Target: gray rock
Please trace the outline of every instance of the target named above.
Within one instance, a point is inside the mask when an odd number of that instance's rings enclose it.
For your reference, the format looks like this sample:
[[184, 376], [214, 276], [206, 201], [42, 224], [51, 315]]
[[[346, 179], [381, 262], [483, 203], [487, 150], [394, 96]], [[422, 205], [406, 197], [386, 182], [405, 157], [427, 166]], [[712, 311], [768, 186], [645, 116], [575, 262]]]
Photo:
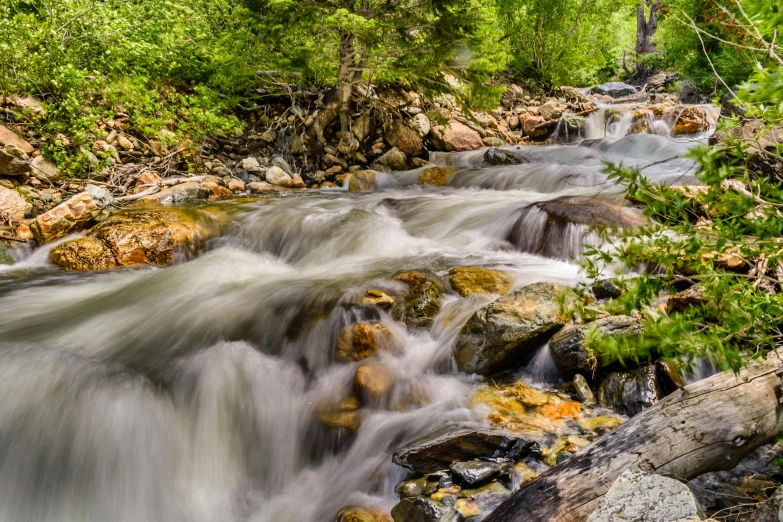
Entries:
[[460, 482], [468, 486], [476, 486], [485, 483], [499, 474], [501, 470], [501, 466], [498, 463], [476, 460], [468, 462], [456, 462], [452, 463], [449, 469]]
[[686, 520], [702, 520], [702, 512], [697, 500], [691, 491], [685, 484], [673, 479], [653, 474], [647, 475], [629, 470], [622, 474], [614, 483], [605, 496], [600, 507], [587, 518], [588, 522], [656, 522]]
[[420, 137], [423, 138], [427, 136], [430, 132], [432, 127], [431, 123], [428, 117], [423, 113], [418, 113], [411, 118], [409, 125], [414, 132]]
[[615, 98], [620, 98], [632, 95], [637, 93], [636, 88], [630, 85], [620, 82], [611, 82], [594, 87], [591, 91], [592, 94], [606, 95]]
[[287, 174], [292, 177], [293, 171], [290, 165], [283, 157], [277, 155], [272, 158], [272, 166], [278, 167], [284, 171]]
[[396, 148], [392, 148], [375, 161], [371, 166], [371, 169], [385, 171], [400, 171], [407, 170], [408, 168], [407, 158], [404, 152]]
[[585, 344], [585, 334], [592, 329], [596, 329], [601, 335], [606, 336], [628, 335], [641, 333], [642, 327], [640, 320], [627, 316], [612, 316], [599, 319], [593, 323], [568, 325], [554, 335], [550, 342], [550, 353], [559, 373], [563, 379], [569, 380], [573, 379], [575, 375], [580, 374], [592, 380], [595, 371], [608, 365], [612, 362], [597, 356], [590, 351]]
[[36, 156], [31, 162], [31, 172], [33, 176], [42, 181], [49, 182], [59, 179], [60, 173], [57, 166], [42, 156]]
[[524, 163], [528, 161], [525, 157], [521, 156], [510, 150], [497, 148], [491, 148], [486, 151], [483, 157], [484, 162], [492, 166], [505, 165], [516, 165]]
[[154, 202], [162, 204], [172, 204], [207, 199], [209, 195], [209, 191], [201, 186], [198, 182], [187, 182], [164, 189], [157, 193], [144, 197], [142, 200], [146, 202]]
[[487, 375], [515, 369], [527, 359], [558, 330], [562, 327], [565, 322], [560, 313], [556, 295], [567, 289], [561, 285], [549, 283], [535, 283], [503, 297], [481, 308], [470, 318], [462, 329], [454, 351], [459, 371]]
[[654, 364], [628, 372], [611, 372], [601, 383], [598, 396], [600, 405], [604, 407], [610, 407], [623, 414], [633, 416], [652, 406], [664, 396], [658, 383]]
[[479, 457], [494, 458], [508, 457], [517, 459], [539, 451], [538, 444], [520, 436], [495, 429], [476, 429], [465, 427], [447, 427], [420, 438], [397, 450], [393, 455], [393, 462], [399, 465], [420, 473], [433, 473], [448, 467], [455, 461], [468, 461]]
[[597, 299], [614, 299], [619, 298], [622, 294], [621, 290], [618, 287], [611, 279], [602, 279], [597, 281], [596, 281], [592, 288], [593, 295]]

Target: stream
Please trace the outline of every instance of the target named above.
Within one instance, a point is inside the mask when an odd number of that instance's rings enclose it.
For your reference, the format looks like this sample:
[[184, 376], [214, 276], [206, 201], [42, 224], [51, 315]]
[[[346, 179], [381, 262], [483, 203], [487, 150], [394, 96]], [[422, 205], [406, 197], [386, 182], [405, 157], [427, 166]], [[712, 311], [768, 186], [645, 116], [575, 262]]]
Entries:
[[[486, 423], [469, 399], [485, 379], [458, 373], [451, 353], [461, 328], [471, 314], [494, 298], [482, 294], [465, 298], [447, 292], [441, 309], [430, 328], [408, 329], [386, 311], [360, 303], [368, 288], [399, 295], [405, 285], [392, 277], [403, 271], [426, 270], [443, 275], [456, 266], [478, 266], [505, 271], [516, 289], [539, 280], [574, 285], [581, 279], [577, 258], [584, 242], [599, 241], [584, 224], [569, 224], [562, 234], [545, 234], [546, 216], [531, 205], [566, 196], [590, 196], [622, 204], [623, 192], [603, 174], [605, 161], [643, 168], [648, 178], [669, 184], [694, 183], [694, 162], [681, 157], [704, 136], [674, 139], [660, 121], [661, 134], [626, 135], [629, 129], [606, 124], [602, 111], [588, 119], [587, 138], [581, 142], [512, 148], [528, 159], [521, 165], [487, 166], [483, 150], [464, 153], [431, 153], [431, 162], [456, 169], [445, 187], [419, 186], [420, 170], [379, 175], [379, 189], [354, 195], [338, 188], [206, 205], [193, 211], [220, 231], [201, 255], [166, 268], [123, 269], [100, 273], [65, 273], [48, 266], [45, 246], [0, 274], [0, 520], [55, 522], [109, 521], [331, 522], [342, 507], [359, 504], [389, 509], [398, 501], [393, 487], [408, 475], [391, 461], [391, 453], [406, 442], [453, 423]], [[318, 405], [350, 395], [358, 362], [338, 363], [333, 358], [334, 342], [344, 326], [370, 319], [388, 329], [395, 348], [375, 354], [393, 374], [394, 385], [384, 400], [361, 409], [361, 425], [355, 434], [327, 429], [317, 418]], [[545, 348], [518, 374], [528, 383], [551, 386], [559, 382]]]

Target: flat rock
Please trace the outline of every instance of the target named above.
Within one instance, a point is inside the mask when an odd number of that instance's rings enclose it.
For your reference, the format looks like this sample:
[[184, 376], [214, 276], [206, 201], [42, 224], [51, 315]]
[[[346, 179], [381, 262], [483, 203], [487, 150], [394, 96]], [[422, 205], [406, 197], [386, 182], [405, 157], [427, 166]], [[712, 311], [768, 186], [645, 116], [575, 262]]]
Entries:
[[637, 90], [634, 86], [620, 82], [611, 82], [594, 87], [591, 91], [591, 93], [600, 95], [609, 96], [613, 98], [621, 98], [637, 94]]
[[466, 427], [448, 427], [420, 438], [395, 451], [393, 455], [393, 462], [419, 473], [432, 473], [447, 468], [455, 461], [469, 461], [475, 458], [499, 458], [504, 457], [519, 458], [538, 451], [538, 445], [520, 436], [493, 429], [477, 429]]
[[688, 520], [702, 520], [702, 512], [697, 500], [689, 488], [683, 483], [671, 478], [652, 474], [648, 475], [628, 470], [622, 474], [614, 483], [605, 496], [600, 507], [587, 518], [588, 522], [654, 522]]
[[508, 275], [500, 271], [487, 269], [480, 267], [455, 267], [449, 273], [449, 281], [452, 287], [463, 297], [480, 293], [505, 295], [509, 290], [511, 285], [511, 281]]
[[498, 148], [491, 148], [486, 151], [483, 157], [485, 163], [492, 166], [505, 165], [516, 165], [529, 162], [526, 158], [510, 150]]
[[432, 167], [425, 170], [421, 173], [418, 182], [419, 185], [445, 186], [448, 180], [454, 173], [454, 169], [446, 167], [436, 166], [437, 167]]
[[558, 330], [566, 323], [558, 310], [557, 294], [565, 290], [564, 286], [551, 283], [535, 283], [503, 297], [483, 307], [473, 314], [461, 331], [455, 349], [455, 355], [459, 370], [463, 372], [490, 375], [504, 371], [515, 369], [527, 359]]
[[202, 200], [209, 198], [209, 190], [203, 187], [197, 182], [186, 182], [170, 187], [164, 189], [154, 194], [149, 195], [139, 200], [139, 204], [156, 204], [167, 205]]
[[464, 485], [473, 487], [485, 483], [498, 475], [501, 471], [501, 467], [498, 463], [477, 460], [466, 462], [455, 462], [451, 464], [449, 468], [452, 474]]

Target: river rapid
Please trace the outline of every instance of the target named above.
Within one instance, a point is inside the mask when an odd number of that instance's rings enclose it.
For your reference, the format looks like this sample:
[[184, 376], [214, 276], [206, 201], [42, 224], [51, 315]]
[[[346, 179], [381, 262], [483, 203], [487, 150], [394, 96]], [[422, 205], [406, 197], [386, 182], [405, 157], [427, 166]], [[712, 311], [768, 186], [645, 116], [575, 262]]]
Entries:
[[[483, 162], [484, 151], [432, 154], [431, 161], [457, 169], [445, 187], [418, 186], [420, 170], [380, 175], [378, 190], [355, 195], [339, 190], [308, 191], [197, 208], [196, 213], [222, 230], [201, 255], [169, 267], [116, 270], [103, 273], [62, 273], [47, 264], [45, 247], [0, 272], [0, 520], [55, 522], [110, 521], [223, 522], [330, 522], [342, 506], [360, 504], [388, 510], [397, 502], [394, 487], [407, 473], [391, 462], [391, 453], [404, 443], [450, 423], [486, 423], [469, 399], [483, 379], [458, 373], [451, 353], [461, 327], [472, 313], [492, 298], [448, 294], [430, 329], [408, 329], [377, 308], [356, 304], [369, 288], [394, 293], [405, 287], [392, 276], [405, 270], [429, 270], [442, 275], [455, 266], [478, 266], [506, 271], [515, 289], [539, 280], [574, 285], [581, 279], [577, 258], [583, 241], [597, 241], [585, 225], [570, 225], [561, 235], [543, 234], [546, 217], [529, 211], [532, 204], [565, 196], [589, 196], [622, 203], [622, 189], [606, 180], [605, 161], [640, 167], [657, 183], [693, 183], [694, 163], [682, 157], [701, 138], [675, 139], [664, 135], [629, 135], [595, 121], [587, 126], [592, 138], [579, 143], [512, 148], [525, 154], [527, 164], [490, 167]], [[362, 423], [356, 434], [327, 429], [317, 418], [317, 405], [350, 395], [358, 363], [335, 363], [334, 343], [342, 327], [369, 318], [390, 329], [395, 349], [376, 355], [394, 374], [394, 385], [386, 399], [362, 408]], [[528, 382], [557, 383], [544, 347], [539, 356], [520, 372]]]

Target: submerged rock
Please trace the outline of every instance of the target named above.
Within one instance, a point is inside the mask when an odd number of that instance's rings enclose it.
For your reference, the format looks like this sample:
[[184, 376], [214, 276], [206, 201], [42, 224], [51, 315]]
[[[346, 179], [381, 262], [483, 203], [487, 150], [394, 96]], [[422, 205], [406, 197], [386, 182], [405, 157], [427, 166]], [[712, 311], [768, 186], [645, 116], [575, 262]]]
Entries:
[[377, 173], [369, 170], [362, 170], [364, 171], [359, 171], [352, 174], [348, 183], [348, 188], [349, 192], [356, 193], [368, 191], [375, 188], [377, 181]]
[[491, 166], [506, 165], [516, 165], [529, 162], [526, 158], [510, 150], [498, 148], [491, 148], [484, 154], [483, 158], [484, 162]]
[[340, 362], [349, 362], [363, 360], [373, 355], [378, 349], [380, 342], [389, 336], [389, 330], [379, 323], [370, 324], [360, 323], [349, 327], [345, 327], [341, 329], [337, 343], [335, 359]]
[[625, 471], [614, 483], [604, 497], [599, 508], [588, 517], [588, 522], [650, 522], [690, 520], [702, 520], [702, 512], [697, 500], [687, 485], [674, 479], [654, 474], [647, 475], [632, 471]]
[[432, 473], [449, 467], [453, 462], [470, 460], [480, 457], [496, 458], [507, 457], [518, 459], [538, 451], [538, 444], [520, 436], [494, 429], [476, 429], [465, 427], [449, 427], [437, 431], [414, 441], [394, 452], [393, 457], [394, 463], [420, 473]]
[[591, 93], [600, 95], [609, 96], [613, 98], [621, 98], [638, 93], [635, 87], [621, 82], [611, 82], [594, 87], [591, 91]]
[[360, 401], [355, 397], [350, 397], [338, 402], [330, 402], [319, 405], [316, 410], [316, 414], [319, 420], [326, 426], [330, 428], [345, 428], [353, 432], [358, 431], [361, 421]]
[[579, 374], [591, 379], [597, 370], [611, 364], [612, 361], [605, 360], [592, 352], [586, 344], [585, 334], [594, 329], [602, 336], [613, 336], [638, 334], [642, 332], [643, 328], [639, 319], [628, 316], [611, 316], [599, 319], [592, 323], [568, 325], [554, 335], [550, 341], [550, 353], [559, 373], [563, 379], [570, 380]]
[[565, 323], [564, 318], [560, 315], [557, 294], [565, 290], [564, 286], [551, 283], [535, 283], [495, 301], [478, 310], [468, 321], [461, 331], [454, 351], [459, 371], [486, 375], [515, 369]]
[[395, 318], [401, 319], [409, 325], [419, 327], [427, 327], [431, 325], [433, 320], [440, 310], [440, 305], [442, 290], [440, 283], [433, 277], [422, 272], [403, 272], [394, 278], [408, 284], [408, 290], [401, 307], [395, 310]]
[[162, 211], [136, 212], [113, 215], [92, 229], [87, 237], [63, 243], [50, 251], [49, 258], [52, 263], [66, 270], [100, 270], [117, 266], [154, 265], [163, 266], [171, 264], [177, 253], [194, 253], [202, 240], [206, 239], [208, 233], [195, 220], [182, 212]]
[[633, 416], [652, 406], [663, 397], [656, 375], [655, 366], [651, 365], [627, 372], [611, 372], [601, 383], [598, 395], [600, 405], [604, 407], [610, 407], [623, 414]]
[[436, 166], [436, 167], [429, 168], [421, 173], [418, 182], [419, 185], [445, 186], [450, 176], [454, 173], [454, 169]]
[[496, 270], [485, 269], [480, 267], [455, 267], [449, 273], [449, 281], [451, 285], [461, 296], [466, 297], [477, 293], [505, 295], [509, 290], [511, 286], [511, 281], [508, 275], [503, 272]]
[[354, 381], [355, 388], [358, 394], [365, 399], [365, 402], [376, 402], [388, 394], [394, 383], [394, 376], [388, 368], [381, 362], [370, 362], [361, 365], [357, 368]]
[[540, 203], [535, 206], [547, 214], [551, 220], [564, 224], [570, 223], [604, 227], [616, 227], [628, 229], [635, 229], [645, 225], [647, 221], [640, 210], [635, 208], [622, 206], [593, 197], [563, 197]]

